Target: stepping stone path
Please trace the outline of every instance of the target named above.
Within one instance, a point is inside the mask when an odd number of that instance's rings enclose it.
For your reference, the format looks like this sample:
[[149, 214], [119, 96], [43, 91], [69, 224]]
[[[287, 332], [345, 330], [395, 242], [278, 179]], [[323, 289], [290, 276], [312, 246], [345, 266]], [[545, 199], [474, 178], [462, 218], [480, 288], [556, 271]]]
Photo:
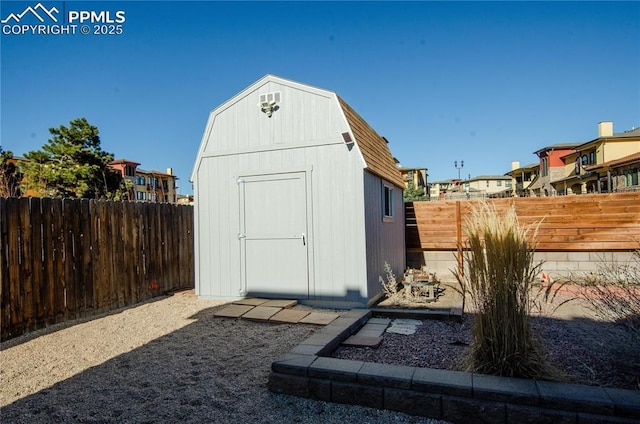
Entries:
[[257, 306], [245, 313], [242, 317], [248, 319], [259, 321], [267, 321], [273, 316], [277, 313], [281, 311], [281, 308], [275, 307], [261, 306]]
[[342, 345], [354, 347], [362, 347], [377, 348], [383, 340], [382, 334], [385, 332], [392, 333], [410, 335], [415, 333], [417, 325], [422, 325], [422, 321], [409, 319], [396, 319], [392, 320], [387, 318], [370, 318], [367, 322], [358, 332], [342, 342]]
[[224, 317], [237, 318], [248, 312], [255, 307], [251, 306], [245, 305], [235, 305], [233, 304], [229, 306], [216, 313], [215, 316]]
[[383, 339], [382, 335], [392, 320], [385, 318], [370, 318], [365, 324], [356, 334], [351, 336], [342, 342], [343, 345], [357, 347], [361, 347], [378, 348]]
[[236, 301], [215, 313], [214, 316], [218, 317], [233, 318], [240, 318], [263, 322], [286, 323], [300, 323], [320, 325], [327, 325], [340, 316], [334, 313], [314, 312], [306, 310], [296, 309], [290, 309], [297, 305], [297, 301], [293, 300], [281, 300], [277, 299], [273, 300], [256, 298], [249, 298]]
[[422, 325], [422, 321], [418, 320], [406, 319], [395, 319], [391, 322], [391, 326], [385, 330], [390, 333], [409, 335], [415, 334], [417, 325]]

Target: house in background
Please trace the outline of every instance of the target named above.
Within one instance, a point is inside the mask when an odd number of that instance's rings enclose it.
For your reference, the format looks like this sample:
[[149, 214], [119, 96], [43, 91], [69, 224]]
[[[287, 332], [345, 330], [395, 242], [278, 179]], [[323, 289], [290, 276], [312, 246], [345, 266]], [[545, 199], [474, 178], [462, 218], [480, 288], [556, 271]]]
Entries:
[[427, 168], [407, 168], [399, 166], [400, 173], [401, 173], [405, 188], [408, 188], [411, 182], [415, 188], [420, 188], [426, 190], [427, 186], [427, 178], [428, 180]]
[[177, 204], [184, 205], [189, 205], [193, 206], [194, 204], [194, 196], [192, 195], [182, 195], [178, 194], [177, 199]]
[[381, 294], [380, 276], [385, 277], [384, 266], [388, 262], [396, 275], [402, 275], [405, 265], [405, 240], [403, 192], [404, 182], [384, 138], [379, 135], [336, 93], [267, 74], [212, 111], [207, 122], [191, 176], [194, 185], [196, 294], [203, 298], [274, 297], [296, 299], [310, 303], [327, 301], [340, 306], [370, 306]]
[[487, 175], [464, 179], [454, 179], [435, 182], [429, 185], [430, 200], [456, 200], [473, 199], [493, 197], [501, 197], [510, 196], [511, 185], [512, 181], [511, 177], [500, 175]]
[[598, 137], [590, 141], [580, 144], [571, 152], [561, 157], [564, 163], [564, 176], [551, 182], [555, 189], [560, 194], [602, 193], [614, 191], [614, 183], [613, 179], [615, 175], [610, 167], [603, 167], [602, 165], [640, 152], [640, 128], [620, 133], [613, 133], [613, 122], [607, 121], [598, 123]]
[[108, 166], [120, 172], [125, 180], [131, 181], [133, 185], [132, 199], [140, 202], [177, 203], [177, 186], [176, 182], [178, 177], [173, 174], [172, 168], [168, 168], [166, 173], [154, 170], [149, 171], [138, 168], [139, 163], [125, 159], [116, 159], [108, 164]]
[[531, 196], [530, 187], [536, 179], [539, 173], [540, 165], [539, 163], [532, 163], [521, 167], [519, 161], [512, 161], [512, 170], [504, 175], [510, 176], [512, 178], [511, 191], [511, 195], [515, 197], [526, 197]]
[[451, 193], [455, 192], [460, 191], [461, 180], [455, 179], [450, 179], [448, 180], [436, 181], [432, 183], [428, 184], [428, 194], [430, 200], [444, 200], [448, 198], [447, 195], [448, 193], [451, 198]]
[[618, 159], [599, 164], [584, 167], [586, 171], [596, 173], [599, 175], [606, 175], [606, 181], [611, 184], [610, 188], [610, 192], [621, 192], [640, 191], [640, 151]]
[[559, 143], [542, 148], [534, 153], [539, 157], [539, 174], [535, 180], [529, 187], [531, 194], [537, 196], [549, 196], [558, 194], [552, 182], [561, 179], [565, 177], [565, 164], [561, 157], [573, 152], [580, 143]]
[[404, 184], [405, 189], [409, 189], [411, 185], [414, 190], [422, 190], [424, 194], [424, 198], [420, 197], [423, 199], [428, 197], [429, 190], [428, 185], [428, 177], [427, 168], [407, 168], [399, 166], [400, 173], [401, 173]]
[[512, 181], [511, 177], [503, 175], [484, 175], [471, 178], [465, 181], [465, 192], [468, 185], [470, 196], [476, 198], [480, 197], [484, 198], [489, 197], [508, 197], [511, 195]]

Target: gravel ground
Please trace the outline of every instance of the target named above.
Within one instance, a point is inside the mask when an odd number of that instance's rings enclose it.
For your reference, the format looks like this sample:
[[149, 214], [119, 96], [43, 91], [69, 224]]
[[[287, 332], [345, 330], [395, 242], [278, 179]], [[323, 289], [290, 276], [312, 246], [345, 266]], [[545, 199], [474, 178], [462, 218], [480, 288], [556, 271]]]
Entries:
[[[569, 298], [558, 296], [555, 303], [547, 307], [543, 312], [532, 318], [533, 332], [548, 359], [565, 377], [565, 382], [640, 390], [640, 338], [622, 325], [597, 319], [581, 300], [577, 299], [563, 305], [554, 311], [555, 306]], [[455, 370], [461, 368], [459, 364], [468, 351], [472, 338], [473, 314], [465, 314], [462, 323], [427, 320], [417, 327], [414, 335], [384, 333], [382, 343], [378, 349], [346, 347], [340, 347], [333, 352], [332, 357], [384, 363]]]
[[268, 324], [212, 317], [224, 302], [197, 299], [188, 291], [90, 320], [59, 325], [2, 343], [0, 377], [0, 414], [2, 423], [245, 423], [249, 422], [272, 423], [293, 422], [316, 423], [438, 423], [433, 420], [369, 408], [328, 403], [272, 393], [266, 388], [271, 362], [313, 333], [318, 327], [307, 325]]

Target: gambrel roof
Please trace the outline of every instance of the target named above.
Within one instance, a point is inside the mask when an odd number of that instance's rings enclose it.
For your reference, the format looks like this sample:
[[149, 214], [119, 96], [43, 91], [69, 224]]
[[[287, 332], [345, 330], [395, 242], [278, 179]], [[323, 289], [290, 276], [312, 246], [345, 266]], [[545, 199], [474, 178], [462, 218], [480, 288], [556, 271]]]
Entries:
[[369, 124], [339, 96], [337, 96], [348, 123], [356, 139], [356, 141], [361, 151], [369, 171], [390, 182], [402, 188], [405, 186], [399, 169], [396, 164], [385, 139], [378, 134]]
[[[269, 83], [274, 83], [308, 92], [319, 94], [325, 97], [334, 99], [354, 139], [354, 143], [364, 162], [364, 168], [369, 172], [376, 175], [404, 190], [404, 183], [400, 171], [396, 165], [396, 161], [390, 151], [386, 140], [381, 136], [352, 108], [339, 96], [334, 92], [279, 77], [268, 73], [263, 77], [230, 99], [213, 110], [202, 141], [199, 150], [195, 165], [190, 178], [193, 182], [198, 164], [204, 152], [214, 120], [215, 115], [222, 112], [246, 96]], [[343, 136], [338, 133], [334, 138], [342, 140]]]

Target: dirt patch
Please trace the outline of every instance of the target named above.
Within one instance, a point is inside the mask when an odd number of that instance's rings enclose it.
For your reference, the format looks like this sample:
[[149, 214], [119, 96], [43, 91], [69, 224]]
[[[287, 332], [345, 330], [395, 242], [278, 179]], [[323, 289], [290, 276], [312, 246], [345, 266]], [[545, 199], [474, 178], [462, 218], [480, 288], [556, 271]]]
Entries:
[[148, 423], [182, 422], [189, 423], [243, 423], [250, 422], [273, 423], [290, 422], [323, 423], [357, 422], [434, 423], [438, 421], [409, 416], [399, 413], [355, 406], [334, 404], [272, 393], [266, 387], [272, 362], [321, 327], [311, 325], [258, 323], [244, 320], [213, 317], [226, 302], [196, 299], [189, 291], [83, 322], [67, 323], [1, 343], [0, 398], [2, 422], [21, 423], [106, 423], [115, 422]]

